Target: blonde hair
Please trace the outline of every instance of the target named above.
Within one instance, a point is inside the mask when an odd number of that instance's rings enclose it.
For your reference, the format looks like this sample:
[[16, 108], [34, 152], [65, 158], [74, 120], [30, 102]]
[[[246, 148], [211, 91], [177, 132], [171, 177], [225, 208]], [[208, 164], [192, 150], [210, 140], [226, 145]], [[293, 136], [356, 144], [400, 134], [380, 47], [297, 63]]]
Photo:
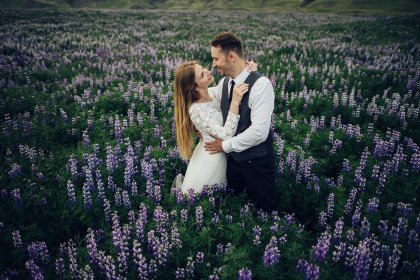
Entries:
[[191, 61], [181, 64], [178, 68], [175, 75], [174, 88], [174, 104], [175, 110], [174, 110], [176, 125], [176, 131], [177, 143], [181, 158], [186, 159], [191, 158], [194, 146], [193, 137], [193, 124], [189, 115], [189, 110], [192, 104], [199, 99], [199, 94], [196, 89], [195, 76], [195, 70], [196, 61]]

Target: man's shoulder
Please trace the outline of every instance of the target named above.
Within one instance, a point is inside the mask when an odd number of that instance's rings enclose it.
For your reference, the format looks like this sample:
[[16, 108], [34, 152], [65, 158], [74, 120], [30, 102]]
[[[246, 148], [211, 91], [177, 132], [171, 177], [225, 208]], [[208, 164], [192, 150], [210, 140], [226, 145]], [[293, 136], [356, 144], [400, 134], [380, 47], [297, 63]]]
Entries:
[[252, 72], [250, 73], [254, 75], [253, 79], [254, 78], [255, 79], [255, 83], [260, 83], [258, 84], [262, 83], [261, 84], [271, 83], [271, 82], [267, 77], [262, 74], [258, 72]]

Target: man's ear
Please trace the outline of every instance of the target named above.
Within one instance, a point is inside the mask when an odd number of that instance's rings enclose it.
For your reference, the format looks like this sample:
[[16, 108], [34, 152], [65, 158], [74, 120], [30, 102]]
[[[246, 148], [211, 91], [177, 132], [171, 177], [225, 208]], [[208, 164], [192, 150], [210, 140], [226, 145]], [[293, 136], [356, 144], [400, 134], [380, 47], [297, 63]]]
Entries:
[[232, 51], [231, 50], [228, 54], [228, 58], [230, 62], [233, 62], [236, 58], [236, 53]]

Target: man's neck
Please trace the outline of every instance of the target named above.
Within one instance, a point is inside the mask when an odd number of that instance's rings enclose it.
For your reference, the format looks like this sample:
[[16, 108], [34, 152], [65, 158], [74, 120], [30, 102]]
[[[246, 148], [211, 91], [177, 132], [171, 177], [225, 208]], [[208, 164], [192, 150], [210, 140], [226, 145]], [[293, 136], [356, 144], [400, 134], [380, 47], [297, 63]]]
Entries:
[[231, 75], [232, 79], [235, 79], [241, 72], [245, 70], [246, 66], [245, 62], [244, 60], [240, 60], [236, 65], [235, 64]]

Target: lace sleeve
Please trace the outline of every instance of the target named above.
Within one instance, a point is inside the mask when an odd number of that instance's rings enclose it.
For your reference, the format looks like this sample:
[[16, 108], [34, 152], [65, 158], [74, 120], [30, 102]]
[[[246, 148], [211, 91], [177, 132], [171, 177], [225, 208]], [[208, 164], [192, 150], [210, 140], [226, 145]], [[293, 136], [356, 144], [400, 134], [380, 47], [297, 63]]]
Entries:
[[190, 107], [190, 115], [191, 119], [195, 126], [199, 131], [220, 139], [225, 140], [230, 138], [235, 135], [240, 116], [229, 112], [224, 126], [217, 122], [212, 116], [213, 112], [204, 107], [197, 104]]

